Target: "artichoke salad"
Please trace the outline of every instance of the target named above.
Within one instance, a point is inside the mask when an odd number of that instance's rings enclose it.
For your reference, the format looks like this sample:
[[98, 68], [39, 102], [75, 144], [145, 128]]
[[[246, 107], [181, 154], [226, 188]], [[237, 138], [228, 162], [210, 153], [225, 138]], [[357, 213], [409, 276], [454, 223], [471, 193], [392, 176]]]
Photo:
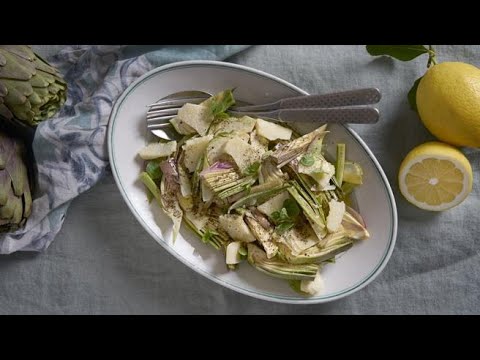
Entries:
[[185, 104], [171, 122], [177, 132], [184, 137], [179, 141], [150, 143], [138, 153], [145, 162], [145, 170], [139, 175], [148, 190], [149, 199], [155, 199], [173, 222], [173, 242], [177, 237], [182, 221], [196, 233], [201, 240], [224, 253], [226, 265], [233, 271], [244, 260], [260, 271], [271, 276], [288, 280], [293, 289], [305, 295], [314, 295], [322, 292], [323, 284], [320, 272], [323, 265], [335, 261], [335, 256], [349, 249], [356, 241], [366, 239], [369, 235], [362, 217], [350, 205], [349, 195], [362, 181], [363, 171], [359, 164], [345, 159], [346, 149], [345, 144], [337, 144], [336, 158], [332, 161], [322, 148], [323, 140], [328, 133], [326, 124], [301, 137], [283, 124], [246, 116], [238, 118], [228, 115], [228, 109], [235, 104], [232, 91], [227, 90], [215, 95], [199, 105]]

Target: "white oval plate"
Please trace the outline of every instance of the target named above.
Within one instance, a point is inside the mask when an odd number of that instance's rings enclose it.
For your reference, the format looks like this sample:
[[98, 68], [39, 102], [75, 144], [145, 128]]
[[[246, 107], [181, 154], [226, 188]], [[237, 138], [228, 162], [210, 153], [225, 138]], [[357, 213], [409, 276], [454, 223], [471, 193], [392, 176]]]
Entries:
[[[189, 61], [170, 64], [152, 70], [130, 85], [116, 102], [110, 117], [108, 133], [108, 148], [112, 172], [122, 195], [137, 220], [158, 243], [183, 263], [204, 276], [228, 288], [253, 297], [276, 302], [299, 304], [324, 303], [344, 297], [357, 291], [372, 281], [384, 268], [394, 248], [397, 228], [397, 215], [394, 197], [384, 172], [372, 153], [356, 133], [347, 127], [338, 125], [329, 125], [328, 145], [334, 145], [337, 141], [346, 143], [348, 159], [358, 161], [364, 169], [364, 184], [355, 192], [359, 209], [366, 222], [371, 238], [356, 244], [348, 251], [338, 257], [336, 263], [325, 266], [322, 273], [326, 285], [323, 294], [313, 297], [303, 297], [293, 291], [285, 281], [270, 277], [253, 269], [248, 263], [243, 263], [237, 271], [227, 271], [222, 254], [211, 247], [202, 243], [189, 229], [183, 226], [175, 244], [171, 243], [171, 222], [153, 201], [151, 206], [147, 200], [145, 190], [137, 178], [142, 169], [142, 162], [136, 154], [148, 142], [145, 120], [146, 106], [171, 93], [186, 90], [200, 90], [213, 93], [229, 88], [235, 88], [235, 98], [254, 104], [272, 101], [284, 97], [308, 94], [294, 85], [269, 74], [236, 64], [210, 61]], [[307, 131], [317, 127], [312, 125], [298, 130]]]

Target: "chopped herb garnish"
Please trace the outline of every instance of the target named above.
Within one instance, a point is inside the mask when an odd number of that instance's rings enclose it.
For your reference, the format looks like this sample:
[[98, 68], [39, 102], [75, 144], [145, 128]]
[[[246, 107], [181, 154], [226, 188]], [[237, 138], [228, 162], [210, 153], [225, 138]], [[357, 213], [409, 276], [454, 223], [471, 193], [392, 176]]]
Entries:
[[212, 241], [214, 235], [219, 235], [219, 234], [213, 230], [207, 228], [207, 229], [203, 235], [202, 234], [202, 238], [201, 238], [204, 243], [208, 243]]
[[286, 199], [283, 204], [282, 210], [273, 212], [270, 217], [276, 226], [275, 229], [277, 233], [281, 234], [289, 230], [294, 227], [296, 220], [300, 213], [300, 209], [295, 201], [291, 199]]
[[303, 165], [308, 167], [313, 165], [315, 162], [315, 160], [312, 154], [306, 154], [301, 158], [300, 163]]
[[146, 168], [146, 171], [153, 180], [161, 179], [162, 173], [160, 166], [160, 162], [158, 160], [148, 161]]
[[258, 174], [260, 167], [260, 162], [254, 162], [245, 169], [244, 174], [244, 175], [248, 176], [252, 176]]
[[295, 224], [292, 222], [285, 222], [276, 226], [275, 229], [278, 234], [282, 234], [287, 231], [294, 227]]
[[289, 217], [293, 218], [297, 217], [300, 213], [300, 209], [296, 201], [295, 201], [291, 199], [286, 199], [283, 204], [283, 206], [286, 210], [288, 214]]
[[231, 106], [235, 105], [235, 101], [233, 95], [233, 90], [229, 89], [218, 94], [211, 98], [210, 107], [213, 116], [216, 117], [223, 113], [225, 113]]

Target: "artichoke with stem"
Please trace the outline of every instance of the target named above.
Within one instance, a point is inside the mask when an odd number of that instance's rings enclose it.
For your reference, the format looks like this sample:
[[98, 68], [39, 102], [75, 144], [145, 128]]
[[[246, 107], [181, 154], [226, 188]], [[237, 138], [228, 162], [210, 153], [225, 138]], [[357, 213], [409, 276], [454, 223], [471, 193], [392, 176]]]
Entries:
[[32, 202], [28, 173], [26, 163], [26, 154], [24, 145], [20, 140], [10, 137], [3, 133], [0, 133], [0, 232], [14, 231], [23, 226], [31, 212]]
[[53, 116], [66, 101], [67, 85], [57, 70], [32, 51], [31, 47], [24, 45], [0, 45], [0, 116], [9, 121], [34, 127], [42, 121]]

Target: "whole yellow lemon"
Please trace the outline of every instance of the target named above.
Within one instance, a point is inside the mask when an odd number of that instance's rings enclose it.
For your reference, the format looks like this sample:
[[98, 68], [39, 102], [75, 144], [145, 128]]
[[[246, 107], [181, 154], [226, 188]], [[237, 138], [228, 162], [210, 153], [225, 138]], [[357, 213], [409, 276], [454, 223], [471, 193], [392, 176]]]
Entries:
[[419, 83], [416, 96], [417, 107], [421, 120], [429, 131], [440, 140], [458, 146], [480, 147], [480, 69], [472, 65], [459, 62], [444, 62], [430, 68]]

